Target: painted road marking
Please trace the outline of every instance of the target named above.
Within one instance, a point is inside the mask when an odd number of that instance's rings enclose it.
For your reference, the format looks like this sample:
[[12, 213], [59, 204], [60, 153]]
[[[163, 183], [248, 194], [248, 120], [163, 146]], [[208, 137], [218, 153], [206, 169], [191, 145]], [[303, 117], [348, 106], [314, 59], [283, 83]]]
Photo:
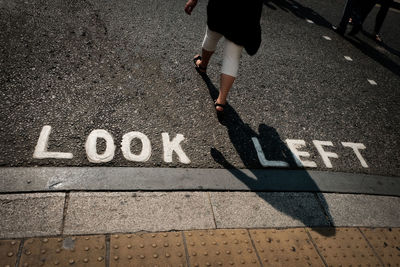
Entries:
[[44, 126], [41, 132], [36, 146], [34, 151], [33, 158], [42, 159], [48, 158], [61, 159], [70, 159], [74, 158], [72, 153], [54, 152], [50, 152], [46, 149], [48, 149], [48, 142], [51, 131], [51, 126]]
[[[86, 142], [85, 147], [88, 160], [93, 163], [102, 163], [111, 161], [114, 158], [116, 146], [115, 147], [113, 138], [110, 133], [102, 129], [96, 129], [98, 130], [93, 130], [89, 135]], [[97, 140], [99, 139], [104, 139], [106, 142], [106, 149], [103, 154], [98, 154], [97, 151]]]
[[[98, 164], [112, 161], [115, 154], [116, 147], [113, 136], [105, 130], [101, 129], [95, 129], [89, 135], [86, 140], [85, 147], [87, 157], [89, 162]], [[146, 162], [151, 158], [152, 152], [151, 140], [144, 134], [134, 130], [123, 135], [121, 146], [121, 150], [123, 155], [126, 160], [136, 162]], [[185, 139], [182, 134], [178, 134], [171, 140], [169, 133], [162, 133], [163, 153], [163, 159], [165, 163], [173, 163], [173, 153], [177, 155], [179, 161], [184, 164], [190, 164], [191, 160], [187, 156], [182, 148], [181, 144]], [[51, 131], [51, 126], [47, 125], [43, 127], [33, 154], [33, 158], [38, 159], [73, 159], [72, 153], [56, 152], [48, 152], [48, 142]], [[286, 139], [285, 141], [293, 156], [297, 166], [303, 168], [317, 168], [316, 162], [304, 159], [311, 156], [309, 152], [305, 151], [306, 141], [299, 139]], [[280, 161], [268, 160], [264, 153], [257, 137], [251, 137], [252, 141], [256, 151], [259, 162], [264, 167], [271, 167], [286, 168], [290, 167], [288, 162]], [[339, 158], [338, 154], [323, 149], [328, 146], [334, 147], [332, 141], [323, 141], [313, 140], [312, 142], [317, 150], [327, 168], [333, 168], [331, 158]], [[341, 142], [342, 146], [347, 148], [351, 148], [359, 161], [364, 168], [370, 168], [359, 151], [367, 149], [363, 143]], [[132, 143], [136, 138], [139, 142], [142, 150], [137, 154], [133, 154], [131, 150]], [[100, 154], [97, 149], [98, 139], [104, 139], [106, 148], [105, 151]]]
[[[142, 133], [140, 132], [129, 132], [123, 136], [121, 144], [121, 148], [123, 155], [127, 160], [137, 162], [145, 162], [149, 160], [151, 156], [151, 143], [148, 137]], [[142, 145], [142, 150], [140, 154], [136, 155], [131, 152], [131, 143], [133, 139], [138, 139], [141, 141]]]
[[[112, 135], [104, 129], [96, 129], [91, 132], [86, 140], [85, 147], [87, 157], [90, 163], [101, 163], [110, 162], [114, 158], [116, 147]], [[141, 132], [129, 132], [122, 137], [121, 148], [124, 158], [130, 161], [141, 162], [149, 161], [151, 155], [151, 144], [149, 138]], [[168, 163], [173, 163], [173, 153], [176, 153], [180, 162], [186, 164], [192, 163], [183, 150], [181, 144], [185, 139], [182, 134], [177, 134], [171, 141], [168, 133], [162, 133], [162, 139], [164, 152], [163, 157], [164, 161]], [[51, 126], [47, 125], [43, 127], [33, 154], [33, 158], [38, 159], [73, 159], [73, 153], [51, 152], [47, 151], [48, 147], [48, 142], [51, 131]], [[138, 155], [131, 153], [131, 144], [134, 139], [140, 139], [142, 146], [142, 150]], [[102, 154], [99, 154], [97, 150], [97, 144], [99, 139], [105, 140], [106, 148]]]
[[333, 146], [333, 143], [329, 141], [323, 141], [313, 140], [313, 142], [318, 151], [322, 158], [324, 163], [327, 168], [333, 168], [332, 164], [329, 158], [337, 158], [339, 157], [336, 153], [324, 151], [323, 146]]
[[367, 79], [370, 84], [373, 85], [377, 85], [377, 83], [373, 80]]
[[329, 41], [333, 40], [328, 36], [323, 36], [324, 39]]
[[286, 139], [286, 142], [293, 155], [293, 156], [298, 167], [310, 167], [314, 168], [318, 166], [317, 165], [314, 161], [301, 160], [300, 157], [310, 157], [310, 153], [303, 151], [299, 151], [298, 149], [302, 147], [306, 146], [306, 144], [304, 140], [292, 139]]
[[365, 160], [362, 156], [359, 150], [362, 149], [366, 149], [365, 145], [360, 143], [342, 142], [342, 144], [345, 148], [346, 147], [352, 148], [357, 157], [361, 163], [361, 164], [364, 168], [368, 168], [368, 165]]
[[[317, 164], [313, 161], [303, 160], [299, 157], [310, 157], [309, 153], [305, 151], [300, 151], [299, 149], [306, 146], [306, 142], [304, 140], [296, 139], [285, 139], [286, 143], [291, 152], [298, 167], [316, 168]], [[262, 149], [259, 140], [255, 137], [251, 137], [258, 156], [260, 163], [263, 167], [289, 167], [288, 163], [284, 161], [271, 161], [267, 160]], [[333, 143], [330, 141], [323, 141], [313, 140], [313, 143], [322, 158], [324, 163], [327, 168], [332, 168], [332, 164], [329, 158], [337, 158], [339, 157], [336, 153], [325, 151], [322, 146], [333, 146]], [[352, 148], [357, 157], [364, 168], [368, 168], [368, 165], [365, 160], [361, 155], [360, 150], [367, 149], [365, 145], [361, 143], [342, 142], [342, 146]]]
[[287, 162], [281, 161], [268, 161], [265, 157], [264, 153], [258, 139], [256, 137], [252, 137], [252, 140], [255, 147], [260, 164], [264, 167], [289, 167], [289, 165]]
[[163, 146], [164, 150], [164, 161], [170, 163], [172, 162], [172, 155], [174, 151], [176, 152], [179, 158], [180, 162], [186, 164], [190, 164], [191, 162], [184, 152], [183, 152], [182, 148], [180, 144], [184, 139], [184, 136], [181, 134], [177, 134], [175, 138], [171, 141], [168, 133], [162, 133]]
[[353, 61], [353, 59], [352, 58], [348, 56], [344, 56], [344, 58], [348, 61]]

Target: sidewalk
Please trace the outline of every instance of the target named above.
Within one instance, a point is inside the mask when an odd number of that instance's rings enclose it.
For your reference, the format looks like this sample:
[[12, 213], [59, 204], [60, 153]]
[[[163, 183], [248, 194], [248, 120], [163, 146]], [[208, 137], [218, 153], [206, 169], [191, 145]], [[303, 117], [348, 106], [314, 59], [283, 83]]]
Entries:
[[70, 192], [0, 194], [0, 230], [0, 266], [212, 266], [268, 266], [272, 265], [301, 266], [351, 266], [400, 266], [400, 197], [355, 194], [259, 192], [230, 192], [194, 191], [165, 192]]
[[378, 229], [362, 228], [321, 228], [317, 229], [303, 228], [293, 228], [289, 229], [229, 229], [127, 234], [74, 236], [43, 238], [33, 238], [13, 240], [0, 240], [0, 266], [109, 266], [113, 267], [122, 266], [399, 266], [400, 260], [400, 228], [382, 228]]

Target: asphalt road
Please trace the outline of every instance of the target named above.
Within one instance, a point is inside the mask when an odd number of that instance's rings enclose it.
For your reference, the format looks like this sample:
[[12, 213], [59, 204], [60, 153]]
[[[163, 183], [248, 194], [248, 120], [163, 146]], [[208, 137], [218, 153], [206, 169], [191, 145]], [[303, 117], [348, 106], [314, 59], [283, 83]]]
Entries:
[[[267, 1], [262, 16], [262, 44], [258, 54], [253, 57], [243, 54], [238, 78], [229, 96], [228, 114], [221, 125], [215, 113], [211, 95], [217, 89], [222, 50], [217, 51], [208, 70], [209, 86], [193, 68], [192, 57], [200, 51], [206, 23], [206, 1], [200, 0], [191, 17], [182, 12], [186, 0], [50, 1], [31, 0], [21, 1], [2, 0], [0, 4], [0, 80], [1, 96], [0, 139], [1, 145], [0, 166], [121, 166], [146, 167], [223, 168], [263, 168], [259, 156], [271, 161], [285, 161], [294, 169], [297, 165], [290, 152], [288, 143], [305, 144], [297, 150], [310, 153], [300, 158], [304, 161], [312, 161], [310, 169], [396, 176], [400, 176], [400, 132], [400, 14], [398, 10], [390, 10], [382, 30], [385, 46], [378, 46], [369, 38], [377, 8], [370, 14], [364, 26], [365, 34], [360, 33], [355, 38], [338, 36], [329, 27], [339, 22], [345, 0]], [[134, 131], [142, 133], [141, 137], [151, 143], [143, 145], [136, 139], [121, 145], [124, 135]], [[99, 129], [106, 130], [111, 137], [108, 144], [100, 138], [91, 146], [86, 144], [89, 136], [103, 133]], [[63, 152], [61, 159], [47, 158], [56, 155], [46, 152]], [[258, 155], [252, 137], [256, 137], [260, 145]], [[42, 131], [46, 125], [51, 126], [51, 132], [47, 135]], [[338, 156], [317, 151], [318, 143], [322, 149]], [[168, 153], [168, 148], [182, 151], [180, 156], [175, 152]], [[112, 154], [110, 140], [114, 142], [115, 150]], [[136, 157], [143, 149], [142, 158]]]

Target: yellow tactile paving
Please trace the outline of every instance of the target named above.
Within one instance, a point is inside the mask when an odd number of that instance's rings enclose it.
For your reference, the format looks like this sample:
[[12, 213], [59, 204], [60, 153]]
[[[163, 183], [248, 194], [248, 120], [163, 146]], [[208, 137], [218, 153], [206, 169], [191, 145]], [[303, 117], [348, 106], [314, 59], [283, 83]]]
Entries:
[[308, 229], [308, 230], [317, 246], [319, 251], [323, 257], [328, 266], [382, 266], [379, 260], [361, 233], [358, 228], [336, 228], [334, 232], [330, 229], [320, 228], [322, 229]]
[[20, 245], [20, 241], [18, 240], [0, 240], [0, 266], [2, 267], [9, 266], [7, 267], [15, 266], [17, 260], [18, 250]]
[[166, 233], [129, 234], [125, 235], [112, 235], [110, 242], [110, 267], [143, 266], [143, 267], [152, 266], [150, 267], [159, 266], [168, 267], [166, 266], [182, 267], [187, 266], [186, 261], [186, 257], [183, 239], [181, 232], [170, 232]]
[[79, 266], [102, 267], [106, 266], [105, 259], [106, 254], [105, 243], [105, 236], [80, 236], [78, 237], [52, 238], [32, 238], [25, 241], [23, 248], [19, 266], [23, 267], [34, 266]]
[[369, 228], [361, 228], [361, 230], [375, 251], [386, 266], [399, 267], [400, 265], [400, 228], [377, 228], [373, 229]]
[[184, 232], [189, 256], [190, 266], [198, 267], [203, 266], [260, 266], [259, 262], [247, 230], [234, 230], [230, 229], [228, 230], [217, 230], [195, 231], [190, 231]]
[[313, 245], [308, 235], [305, 230], [300, 228], [301, 229], [268, 229], [250, 230], [250, 233], [262, 262], [264, 266], [324, 266], [324, 264]]
[[203, 266], [310, 266], [364, 266], [368, 267], [377, 266], [400, 267], [400, 228], [294, 228], [290, 229], [228, 229], [126, 234], [40, 238], [36, 238], [9, 240], [0, 240], [0, 267], [14, 267], [19, 262], [19, 267], [40, 266], [69, 266], [118, 267], [133, 266], [137, 267], [186, 266], [198, 267]]

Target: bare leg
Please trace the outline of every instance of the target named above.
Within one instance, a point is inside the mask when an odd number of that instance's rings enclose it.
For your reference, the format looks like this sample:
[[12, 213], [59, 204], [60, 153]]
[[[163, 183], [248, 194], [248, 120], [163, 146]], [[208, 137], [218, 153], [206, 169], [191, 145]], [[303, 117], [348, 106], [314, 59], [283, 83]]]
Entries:
[[[203, 42], [202, 47], [202, 51], [201, 60], [197, 60], [195, 64], [199, 67], [200, 67], [200, 71], [204, 72], [208, 65], [210, 59], [217, 47], [218, 42], [222, 37], [223, 35], [219, 33], [215, 32], [211, 30], [207, 27], [205, 36]], [[198, 55], [194, 56], [197, 57]]]
[[[220, 80], [220, 90], [219, 95], [216, 101], [216, 105], [217, 104], [225, 105], [228, 94], [234, 82], [238, 72], [239, 64], [240, 59], [243, 48], [243, 46], [237, 45], [229, 40], [225, 40], [224, 55], [223, 64], [222, 64]], [[215, 106], [217, 111], [223, 111], [223, 107], [219, 106]]]
[[[226, 103], [227, 96], [235, 80], [235, 77], [225, 74], [222, 73], [220, 77], [220, 90], [219, 95], [216, 101], [216, 103], [225, 105]], [[223, 111], [223, 108], [219, 106], [218, 106], [215, 108], [219, 111]]]

